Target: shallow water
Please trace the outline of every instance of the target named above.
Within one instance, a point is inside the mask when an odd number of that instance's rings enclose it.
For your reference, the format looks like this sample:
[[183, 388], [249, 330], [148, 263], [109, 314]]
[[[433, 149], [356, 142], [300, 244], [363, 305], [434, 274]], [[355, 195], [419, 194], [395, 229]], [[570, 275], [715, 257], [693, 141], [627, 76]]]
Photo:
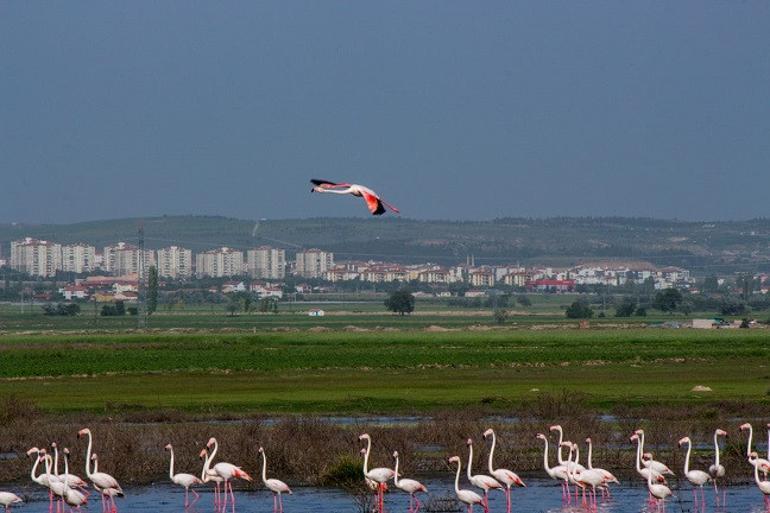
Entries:
[[[201, 498], [197, 504], [185, 511], [182, 506], [184, 495], [181, 489], [163, 483], [156, 485], [126, 489], [126, 497], [118, 500], [119, 511], [126, 513], [215, 513], [212, 502], [213, 497], [208, 488], [200, 488]], [[755, 486], [743, 485], [727, 488], [727, 506], [716, 508], [714, 504], [713, 489], [706, 489], [706, 507], [694, 509], [690, 487], [673, 491], [677, 497], [666, 502], [665, 512], [672, 513], [704, 512], [711, 513], [765, 513], [763, 497]], [[284, 498], [284, 512], [289, 513], [362, 513], [361, 509], [352, 496], [334, 488], [296, 488], [293, 495]], [[527, 488], [513, 490], [513, 512], [532, 513], [577, 513], [590, 511], [582, 507], [562, 504], [560, 487], [553, 481], [529, 478]], [[597, 513], [654, 513], [657, 509], [648, 505], [646, 488], [643, 483], [634, 481], [614, 488], [612, 500], [600, 501]], [[257, 488], [251, 491], [236, 491], [236, 513], [272, 512], [272, 495], [265, 490]], [[14, 510], [26, 513], [48, 513], [48, 499], [46, 494], [40, 487], [3, 485], [0, 489], [14, 491], [28, 502]], [[453, 497], [453, 478], [448, 474], [444, 480], [433, 479], [423, 480], [431, 493], [421, 501], [427, 505], [431, 498]], [[406, 513], [408, 506], [408, 496], [395, 489], [386, 495], [386, 511], [390, 513]], [[490, 495], [490, 509], [492, 513], [505, 512], [505, 500], [503, 494], [497, 492]], [[88, 511], [100, 513], [101, 509], [98, 498], [93, 496]], [[441, 509], [442, 513], [453, 511], [466, 511], [462, 509]], [[425, 505], [420, 512], [431, 513]], [[483, 510], [478, 507], [474, 511], [479, 513]]]

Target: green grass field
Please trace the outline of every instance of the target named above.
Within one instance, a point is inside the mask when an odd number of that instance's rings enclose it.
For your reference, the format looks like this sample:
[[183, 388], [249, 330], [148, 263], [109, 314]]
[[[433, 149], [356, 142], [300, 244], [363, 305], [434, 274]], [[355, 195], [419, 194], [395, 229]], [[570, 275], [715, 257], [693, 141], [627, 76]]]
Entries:
[[[190, 411], [284, 413], [419, 413], [441, 408], [477, 405], [500, 410], [550, 392], [575, 391], [587, 395], [589, 403], [608, 408], [621, 404], [665, 403], [669, 404], [718, 403], [722, 401], [747, 401], [770, 404], [770, 330], [723, 330], [717, 331], [630, 329], [597, 329], [593, 330], [516, 330], [473, 332], [376, 331], [356, 333], [244, 333], [56, 335], [7, 335], [0, 338], [0, 396], [14, 395], [35, 401], [44, 411], [111, 411], [135, 408], [176, 408]], [[695, 393], [690, 391], [694, 385], [710, 386], [713, 392]]]

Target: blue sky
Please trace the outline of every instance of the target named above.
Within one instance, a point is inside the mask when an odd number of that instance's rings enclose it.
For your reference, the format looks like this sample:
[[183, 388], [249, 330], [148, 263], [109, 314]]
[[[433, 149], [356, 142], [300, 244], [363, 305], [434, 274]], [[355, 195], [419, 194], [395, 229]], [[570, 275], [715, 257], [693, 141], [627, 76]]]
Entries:
[[65, 222], [116, 217], [195, 213], [254, 218], [368, 215], [356, 199], [309, 195], [310, 177], [361, 182], [374, 188], [411, 218], [482, 219], [504, 216], [612, 215], [694, 219], [739, 219], [769, 215], [770, 169], [770, 3], [756, 1], [538, 2], [298, 2], [96, 2], [2, 2], [0, 15], [0, 222]]

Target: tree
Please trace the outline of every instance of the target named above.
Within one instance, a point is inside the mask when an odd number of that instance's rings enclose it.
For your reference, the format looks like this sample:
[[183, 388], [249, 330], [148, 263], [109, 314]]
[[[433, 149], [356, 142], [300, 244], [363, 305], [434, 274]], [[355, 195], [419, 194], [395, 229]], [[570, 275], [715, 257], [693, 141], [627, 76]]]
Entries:
[[147, 305], [146, 309], [147, 315], [152, 315], [157, 310], [158, 300], [158, 294], [159, 282], [158, 271], [155, 266], [150, 266], [148, 273], [147, 301]]
[[701, 288], [704, 293], [713, 293], [718, 292], [719, 288], [719, 284], [718, 279], [716, 275], [712, 275], [705, 278]]
[[517, 303], [523, 307], [528, 307], [532, 305], [531, 300], [525, 295], [520, 295], [518, 296], [517, 297]]
[[412, 313], [414, 311], [415, 303], [415, 298], [408, 289], [401, 289], [391, 293], [384, 303], [387, 309], [402, 316], [408, 313]]
[[496, 308], [493, 313], [493, 317], [496, 323], [501, 325], [505, 323], [508, 318], [508, 311], [503, 308]]
[[225, 306], [225, 310], [231, 315], [229, 316], [235, 316], [235, 313], [240, 309], [240, 305], [235, 301], [231, 301]]
[[635, 312], [637, 307], [637, 303], [635, 299], [630, 297], [625, 297], [620, 304], [616, 308], [615, 317], [631, 317]]
[[674, 288], [668, 288], [657, 293], [652, 304], [653, 308], [657, 309], [663, 312], [674, 312], [683, 301], [683, 297], [680, 291]]
[[567, 318], [576, 319], [587, 319], [593, 317], [594, 313], [593, 309], [589, 305], [583, 301], [577, 300], [568, 307], [565, 312]]
[[745, 315], [748, 311], [746, 304], [742, 301], [735, 298], [727, 298], [722, 301], [720, 307], [720, 311], [722, 315], [726, 315], [735, 316]]

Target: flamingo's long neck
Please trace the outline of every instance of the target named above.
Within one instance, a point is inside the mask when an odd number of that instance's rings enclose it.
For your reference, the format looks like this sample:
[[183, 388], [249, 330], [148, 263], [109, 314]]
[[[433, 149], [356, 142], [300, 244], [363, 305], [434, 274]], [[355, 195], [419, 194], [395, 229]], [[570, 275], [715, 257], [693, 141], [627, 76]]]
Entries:
[[457, 466], [456, 476], [455, 483], [455, 491], [459, 494], [460, 491], [459, 486], [459, 479], [461, 471], [461, 462], [458, 457]]
[[492, 474], [494, 473], [493, 464], [493, 454], [495, 449], [496, 443], [496, 436], [494, 432], [492, 432], [492, 443], [488, 459], [489, 472]]
[[472, 474], [471, 470], [473, 454], [473, 445], [469, 443], [469, 453], [467, 469], [467, 475], [468, 479], [471, 479]]
[[576, 443], [575, 446], [575, 456], [574, 465], [576, 468], [579, 463], [579, 448]]
[[550, 476], [551, 473], [551, 468], [549, 467], [548, 456], [548, 446], [549, 446], [547, 438], [544, 437], [544, 441], [545, 443], [543, 460], [544, 462], [544, 467], [546, 471]]
[[351, 187], [347, 187], [346, 189], [338, 190], [332, 189], [320, 188], [316, 189], [316, 192], [324, 193], [341, 194], [343, 195], [348, 194], [352, 194], [353, 192]]
[[262, 477], [263, 483], [267, 483], [266, 470], [266, 456], [264, 450], [262, 453], [263, 466], [262, 464]]
[[212, 462], [218, 450], [218, 441], [215, 439], [213, 440], [214, 444], [214, 448], [209, 457], [209, 466], [211, 461]]
[[638, 472], [641, 472], [641, 445], [639, 440], [638, 437], [636, 441], [637, 443], [636, 466]]
[[590, 440], [588, 443], [588, 454], [587, 459], [588, 469], [593, 469], [592, 464], [592, 443]]
[[395, 458], [394, 479], [394, 483], [398, 488], [399, 484], [399, 476], [398, 472], [399, 464], [399, 457], [397, 456]]
[[64, 483], [63, 481], [65, 491], [69, 488], [68, 483], [69, 474], [68, 465], [68, 456], [66, 452], [65, 451], [64, 458]]
[[562, 426], [559, 426], [558, 430], [559, 436], [559, 438], [557, 446], [558, 450], [557, 451], [557, 460], [560, 465], [564, 465], [565, 462], [562, 453], [563, 431], [561, 427]]
[[640, 453], [643, 453], [644, 443], [644, 431], [641, 431], [640, 429], [639, 441]]
[[692, 442], [688, 440], [688, 449], [686, 455], [684, 470], [686, 476], [689, 472], [689, 464], [692, 446]]
[[715, 457], [715, 466], [719, 468], [720, 462], [720, 450], [718, 442], [718, 435], [716, 431], [714, 434]]
[[[35, 473], [40, 461], [40, 457], [39, 452], [38, 452], [30, 474], [32, 480], [39, 483], [40, 476], [36, 476]], [[42, 475], [42, 470], [41, 473]]]
[[46, 454], [45, 459], [46, 475], [48, 478], [50, 483], [51, 475], [51, 456]]
[[751, 457], [751, 447], [753, 432], [753, 428], [750, 424], [748, 428], [749, 430], [749, 435], [747, 449], [747, 457]]
[[370, 452], [371, 446], [371, 439], [367, 437], [367, 447], [364, 458], [364, 468], [363, 466], [364, 475], [367, 476], [368, 474], [368, 460]]
[[92, 435], [90, 431], [88, 431], [88, 443], [87, 447], [86, 466], [86, 475], [90, 478], [92, 475], [90, 465], [91, 460], [92, 442]]
[[761, 486], [761, 482], [759, 478], [759, 466], [758, 462], [755, 462], [754, 469], [755, 467], [755, 473], [754, 471], [755, 476], [755, 480], [757, 484], [757, 485]]
[[170, 460], [169, 475], [172, 480], [174, 479], [174, 452], [173, 447], [169, 447], [170, 453]]
[[652, 469], [649, 469], [648, 473], [647, 471], [648, 485], [648, 489], [652, 489], [652, 476], [653, 472]]
[[54, 445], [54, 456], [53, 471], [54, 475], [58, 477], [59, 473], [58, 472], [58, 464], [59, 460], [58, 445]]

